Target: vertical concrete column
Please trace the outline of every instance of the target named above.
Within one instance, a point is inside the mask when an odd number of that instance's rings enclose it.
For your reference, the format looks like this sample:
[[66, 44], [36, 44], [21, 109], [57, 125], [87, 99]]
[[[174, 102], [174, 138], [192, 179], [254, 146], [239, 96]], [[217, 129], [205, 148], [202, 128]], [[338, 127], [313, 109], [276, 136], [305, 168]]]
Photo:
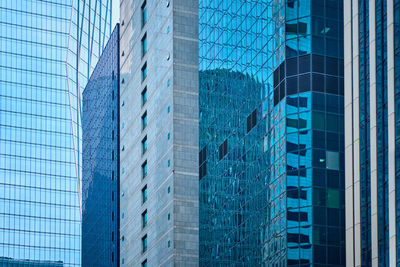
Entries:
[[352, 77], [353, 85], [352, 89], [353, 117], [353, 186], [354, 216], [354, 266], [361, 266], [361, 220], [360, 209], [361, 205], [360, 200], [360, 134], [359, 97], [359, 21], [358, 0], [353, 0], [352, 9], [352, 60]]
[[395, 162], [396, 158], [395, 149], [395, 99], [394, 76], [394, 5], [393, 0], [387, 0], [387, 44], [388, 90], [388, 167], [388, 189], [389, 195], [388, 199], [389, 213], [389, 262], [390, 266], [396, 266], [396, 203]]
[[344, 1], [344, 80], [345, 88], [344, 93], [345, 111], [345, 203], [346, 201], [345, 209], [346, 231], [346, 245], [347, 249], [346, 256], [346, 266], [354, 266], [354, 208], [353, 183], [354, 185], [353, 176], [353, 106], [352, 99], [353, 101], [352, 72], [352, 26], [352, 1]]
[[375, 0], [369, 0], [369, 26], [370, 30], [369, 35], [370, 59], [370, 138], [371, 172], [371, 236], [372, 266], [378, 266], [378, 210], [377, 203], [378, 199], [377, 192], [377, 136], [376, 99], [376, 21]]

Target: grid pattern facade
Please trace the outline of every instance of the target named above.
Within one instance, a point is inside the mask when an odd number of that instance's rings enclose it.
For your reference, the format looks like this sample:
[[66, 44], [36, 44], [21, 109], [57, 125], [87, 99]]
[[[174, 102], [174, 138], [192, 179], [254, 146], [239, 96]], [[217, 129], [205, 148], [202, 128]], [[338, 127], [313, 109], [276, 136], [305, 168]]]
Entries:
[[110, 33], [111, 9], [111, 0], [94, 1], [72, 0], [35, 1], [19, 0], [6, 0], [0, 2], [0, 178], [0, 256], [16, 259], [26, 259], [40, 261], [61, 261], [64, 266], [80, 266], [81, 248], [81, 227], [79, 189], [80, 167], [80, 94], [86, 84], [91, 68], [95, 63]]
[[266, 175], [268, 158], [263, 154], [263, 143], [266, 130], [266, 122], [263, 114], [262, 97], [266, 91], [265, 81], [273, 70], [272, 65], [265, 64], [273, 62], [272, 53], [268, 53], [274, 45], [274, 21], [271, 14], [275, 9], [271, 1], [199, 1], [199, 58], [200, 156], [200, 266], [260, 266], [262, 261], [262, 226], [267, 220], [267, 211], [269, 203], [265, 202], [268, 192], [268, 183]]
[[357, 266], [395, 266], [399, 263], [398, 254], [398, 207], [399, 202], [397, 185], [398, 155], [397, 118], [398, 106], [398, 74], [397, 70], [399, 65], [398, 50], [398, 30], [399, 20], [398, 1], [387, 0], [361, 1], [353, 1], [346, 2], [345, 13], [345, 32], [347, 37], [345, 41], [346, 53], [345, 103], [346, 125], [346, 224], [347, 264]]
[[[274, 232], [276, 236], [284, 236], [283, 245], [265, 261], [266, 265], [277, 263], [293, 266], [313, 265], [322, 266], [344, 266], [345, 259], [344, 224], [344, 145], [343, 122], [343, 45], [342, 16], [343, 1], [287, 1], [285, 8], [285, 59], [274, 71], [273, 79], [274, 97], [268, 116], [282, 127], [282, 132], [269, 142], [268, 152], [274, 157], [275, 166], [282, 166], [282, 170], [271, 172], [271, 183], [282, 190], [272, 190], [271, 201], [276, 203], [283, 199], [283, 203], [270, 220], [284, 226], [277, 228], [272, 223], [267, 230]], [[269, 237], [268, 242], [270, 246], [274, 243], [274, 239]], [[267, 132], [271, 132], [275, 126], [271, 125]], [[287, 151], [281, 156], [281, 150]]]
[[121, 234], [121, 251], [120, 260], [121, 266], [199, 266], [199, 252], [198, 241], [199, 237], [198, 214], [199, 210], [198, 191], [198, 75], [198, 0], [150, 1], [126, 0], [121, 2], [121, 50], [120, 54], [121, 72], [120, 146], [125, 148], [120, 154], [121, 173], [120, 178]]
[[82, 158], [82, 233], [82, 266], [118, 266], [119, 260], [119, 162], [119, 25], [117, 24], [97, 64], [83, 93], [83, 106], [82, 127], [83, 137]]
[[200, 168], [202, 173], [200, 183], [200, 266], [257, 266], [261, 261], [261, 251], [260, 226], [265, 214], [265, 202], [258, 201], [267, 195], [264, 182], [266, 168], [262, 141], [265, 133], [265, 126], [256, 119], [261, 117], [261, 105], [259, 94], [264, 86], [249, 75], [224, 69], [200, 71], [199, 79], [200, 119], [200, 159], [203, 161]]
[[[217, 264], [243, 264], [246, 260], [251, 264], [262, 264], [266, 266], [343, 266], [345, 261], [344, 238], [344, 145], [343, 122], [343, 58], [342, 1], [270, 1], [200, 1], [199, 19], [200, 23], [200, 151], [206, 151], [204, 156], [201, 152], [201, 167], [200, 194], [200, 229], [201, 265], [210, 260]], [[254, 131], [246, 132], [246, 118], [257, 108], [260, 112], [256, 118], [257, 127]], [[218, 147], [228, 139], [227, 154], [221, 160], [217, 155]], [[236, 72], [242, 73], [250, 83], [230, 82]], [[237, 151], [236, 144], [245, 144], [245, 151]], [[243, 105], [239, 114], [235, 105], [236, 101]], [[259, 221], [251, 219], [254, 212], [260, 217]], [[262, 153], [256, 149], [257, 144], [263, 144]], [[212, 224], [215, 231], [210, 232], [207, 223]], [[249, 199], [242, 204], [241, 198]], [[246, 254], [246, 248], [253, 252]], [[266, 132], [260, 133], [262, 126]]]
[[3, 267], [62, 267], [64, 263], [60, 262], [40, 261], [20, 260], [16, 260], [9, 258], [4, 257], [0, 257], [0, 266]]

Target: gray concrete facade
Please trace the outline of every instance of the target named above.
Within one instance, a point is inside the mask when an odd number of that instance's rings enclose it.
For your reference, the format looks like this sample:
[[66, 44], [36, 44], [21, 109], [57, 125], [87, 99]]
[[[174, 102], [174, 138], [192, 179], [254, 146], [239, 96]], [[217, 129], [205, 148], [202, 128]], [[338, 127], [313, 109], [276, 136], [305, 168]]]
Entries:
[[[145, 1], [129, 0], [122, 0], [120, 4], [121, 16], [121, 67], [120, 116], [121, 136], [120, 141], [121, 153], [120, 169], [121, 250], [121, 266], [164, 266], [198, 266], [199, 226], [198, 124], [198, 0], [149, 0]], [[147, 235], [147, 250], [143, 250], [142, 239]], [[147, 211], [147, 225], [143, 227], [143, 213]], [[147, 188], [147, 200], [143, 201], [142, 189]], [[143, 55], [143, 37], [146, 36], [146, 50]], [[146, 114], [147, 126], [143, 127], [142, 116]], [[143, 151], [142, 140], [147, 140], [147, 150]], [[147, 163], [147, 175], [143, 177], [143, 167]], [[143, 8], [146, 9], [146, 20], [143, 26]], [[142, 93], [146, 90], [147, 101], [143, 101]], [[148, 75], [143, 79], [144, 66]]]

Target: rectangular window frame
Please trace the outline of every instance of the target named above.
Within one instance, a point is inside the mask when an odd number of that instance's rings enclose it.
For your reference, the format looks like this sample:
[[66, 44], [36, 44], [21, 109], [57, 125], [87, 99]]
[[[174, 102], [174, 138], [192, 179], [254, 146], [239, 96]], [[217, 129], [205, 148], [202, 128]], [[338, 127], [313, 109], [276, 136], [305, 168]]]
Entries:
[[143, 236], [142, 239], [142, 253], [145, 253], [146, 252], [148, 248], [147, 243], [147, 234]]
[[141, 94], [142, 106], [144, 106], [147, 101], [147, 86], [142, 90]]
[[141, 166], [142, 172], [142, 179], [146, 178], [148, 173], [146, 172], [148, 171], [147, 168], [148, 168], [147, 164], [147, 160], [145, 160]]
[[146, 77], [147, 79], [147, 62], [145, 62], [142, 67], [141, 70], [142, 78], [142, 82], [145, 81]]
[[147, 126], [147, 111], [145, 111], [141, 117], [142, 126], [142, 130], [144, 130]]
[[147, 10], [146, 1], [147, 0], [143, 1], [143, 3], [141, 7], [141, 16], [142, 28], [144, 27], [147, 21]]
[[146, 153], [147, 149], [147, 135], [142, 139], [141, 144], [142, 142], [142, 155], [144, 155]]
[[142, 213], [141, 217], [142, 215], [142, 229], [144, 229], [147, 225], [147, 209]]
[[145, 55], [147, 51], [147, 33], [145, 33], [141, 40], [142, 57], [142, 59]]
[[147, 200], [147, 193], [148, 195], [147, 189], [147, 185], [145, 185], [142, 189], [142, 204], [144, 204]]
[[228, 139], [224, 139], [226, 140], [219, 146], [219, 161], [223, 159], [227, 154], [228, 146]]

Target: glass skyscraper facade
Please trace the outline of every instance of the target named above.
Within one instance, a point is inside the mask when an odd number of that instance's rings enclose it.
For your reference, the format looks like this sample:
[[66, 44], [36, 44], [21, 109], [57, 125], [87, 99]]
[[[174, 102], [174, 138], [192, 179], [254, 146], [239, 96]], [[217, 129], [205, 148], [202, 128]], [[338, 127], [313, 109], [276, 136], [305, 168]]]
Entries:
[[117, 24], [95, 68], [83, 93], [83, 103], [82, 126], [83, 138], [82, 159], [82, 266], [103, 266], [107, 267], [118, 266], [119, 256], [119, 24]]
[[400, 25], [399, 1], [387, 0], [377, 0], [369, 1], [354, 0], [345, 2], [344, 12], [345, 52], [345, 88], [346, 184], [346, 225], [347, 265], [362, 266], [396, 266], [400, 264], [399, 249], [399, 215], [400, 195], [398, 190], [400, 149], [399, 144], [399, 94], [400, 87], [398, 70], [400, 65], [399, 49], [400, 39], [399, 25]]
[[265, 203], [259, 200], [266, 197], [266, 190], [264, 182], [266, 167], [262, 141], [265, 133], [265, 124], [256, 122], [261, 116], [261, 105], [259, 94], [264, 86], [250, 75], [226, 69], [216, 69], [212, 70], [200, 71], [199, 77], [200, 87], [199, 95], [200, 111], [200, 151], [199, 155], [200, 195], [200, 266], [258, 266], [261, 260], [261, 249], [260, 226], [265, 214]]
[[0, 257], [0, 266], [3, 267], [61, 267], [63, 266], [63, 262], [59, 261], [58, 262], [46, 261], [24, 260], [17, 260], [10, 258], [4, 257]]
[[0, 206], [0, 257], [48, 262], [62, 262], [62, 266], [80, 266], [81, 256], [80, 172], [81, 160], [81, 133], [80, 129], [81, 93], [94, 66], [111, 32], [111, 0], [91, 1], [75, 0], [55, 1], [4, 0], [0, 2]]
[[200, 152], [199, 156], [200, 190], [200, 265], [206, 265], [210, 262], [228, 267], [232, 262], [239, 265], [287, 266], [345, 266], [344, 215], [344, 156], [343, 97], [343, 1], [329, 0], [273, 1], [200, 1], [199, 8], [199, 38]]

